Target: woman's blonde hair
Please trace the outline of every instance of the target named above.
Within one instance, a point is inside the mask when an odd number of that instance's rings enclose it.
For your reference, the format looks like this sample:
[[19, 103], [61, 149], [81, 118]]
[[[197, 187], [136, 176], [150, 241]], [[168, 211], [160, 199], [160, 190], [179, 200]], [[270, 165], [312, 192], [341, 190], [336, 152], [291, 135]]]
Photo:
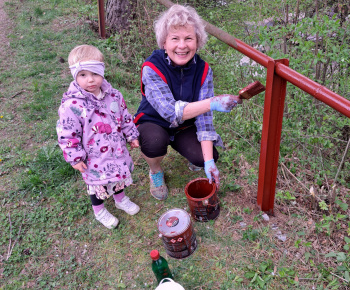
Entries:
[[79, 45], [74, 48], [70, 53], [68, 57], [68, 62], [70, 66], [83, 61], [89, 61], [93, 60], [97, 61], [104, 62], [104, 57], [103, 55], [99, 49], [91, 45]]
[[178, 5], [176, 4], [171, 7], [160, 15], [154, 22], [154, 28], [156, 36], [158, 46], [162, 49], [163, 47], [170, 28], [178, 26], [192, 25], [195, 29], [197, 40], [197, 50], [201, 49], [205, 44], [207, 40], [207, 34], [205, 30], [205, 25], [203, 21], [194, 8], [187, 6]]

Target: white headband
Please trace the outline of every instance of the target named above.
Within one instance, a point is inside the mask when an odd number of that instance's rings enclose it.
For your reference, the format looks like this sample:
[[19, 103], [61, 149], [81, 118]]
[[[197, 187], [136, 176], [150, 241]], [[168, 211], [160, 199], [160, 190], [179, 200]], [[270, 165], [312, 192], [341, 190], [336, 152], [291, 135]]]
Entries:
[[75, 81], [78, 73], [83, 70], [87, 70], [97, 74], [103, 77], [104, 77], [104, 69], [105, 67], [103, 62], [95, 61], [86, 61], [82, 62], [79, 62], [71, 66], [69, 66], [72, 75]]

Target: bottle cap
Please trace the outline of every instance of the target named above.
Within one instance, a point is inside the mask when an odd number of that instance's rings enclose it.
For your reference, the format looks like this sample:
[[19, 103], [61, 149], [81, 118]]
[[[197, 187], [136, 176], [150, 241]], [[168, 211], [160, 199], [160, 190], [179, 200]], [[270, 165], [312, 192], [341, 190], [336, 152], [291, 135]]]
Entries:
[[160, 256], [160, 255], [158, 251], [159, 250], [152, 250], [150, 253], [150, 255], [153, 261], [154, 260], [158, 260]]

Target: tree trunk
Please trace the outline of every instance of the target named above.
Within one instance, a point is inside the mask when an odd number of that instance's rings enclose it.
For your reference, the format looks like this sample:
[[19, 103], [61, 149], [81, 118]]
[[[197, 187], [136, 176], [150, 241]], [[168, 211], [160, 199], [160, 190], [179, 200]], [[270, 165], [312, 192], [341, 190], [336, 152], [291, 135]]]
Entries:
[[136, 4], [137, 0], [107, 0], [106, 5], [106, 24], [110, 30], [119, 32], [124, 29], [128, 29], [129, 22], [129, 18], [133, 16], [133, 9]]

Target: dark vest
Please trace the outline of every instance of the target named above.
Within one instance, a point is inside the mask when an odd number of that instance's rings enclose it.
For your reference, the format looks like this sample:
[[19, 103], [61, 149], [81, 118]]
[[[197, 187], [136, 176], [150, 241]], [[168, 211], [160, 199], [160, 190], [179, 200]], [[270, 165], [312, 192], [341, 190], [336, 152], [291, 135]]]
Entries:
[[[155, 50], [150, 57], [148, 57], [141, 67], [141, 88], [142, 98], [137, 112], [134, 117], [134, 123], [137, 125], [147, 122], [151, 122], [159, 125], [167, 129], [169, 128], [170, 123], [162, 118], [156, 110], [150, 105], [145, 96], [144, 89], [144, 85], [142, 82], [142, 70], [144, 66], [149, 66], [162, 78], [165, 83], [167, 83], [176, 101], [180, 100], [187, 102], [193, 102], [198, 101], [200, 89], [206, 78], [209, 66], [206, 62], [201, 59], [196, 53], [195, 57], [196, 63], [191, 60], [189, 65], [175, 67], [169, 64], [164, 50]], [[187, 120], [175, 129], [180, 129], [194, 124], [195, 118]]]

